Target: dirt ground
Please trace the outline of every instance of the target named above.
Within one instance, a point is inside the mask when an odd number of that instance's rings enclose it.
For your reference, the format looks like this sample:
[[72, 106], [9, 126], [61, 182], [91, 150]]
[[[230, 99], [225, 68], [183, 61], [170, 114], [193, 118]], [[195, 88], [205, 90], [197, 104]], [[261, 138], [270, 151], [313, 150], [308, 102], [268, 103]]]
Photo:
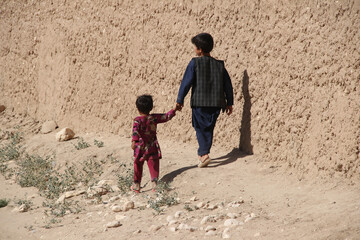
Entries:
[[[224, 230], [233, 239], [360, 239], [360, 197], [359, 184], [344, 180], [340, 177], [329, 179], [304, 177], [293, 169], [265, 161], [260, 155], [244, 155], [236, 149], [225, 151], [215, 145], [211, 155], [213, 159], [209, 167], [201, 169], [196, 166], [196, 145], [169, 141], [160, 136], [160, 142], [164, 157], [161, 161], [161, 176], [163, 180], [170, 182], [174, 192], [178, 194], [180, 204], [166, 208], [162, 214], [157, 214], [153, 209], [145, 207], [149, 196], [155, 196], [150, 187], [147, 167], [144, 168], [143, 190], [140, 194], [130, 193], [123, 195], [115, 191], [102, 196], [101, 202], [92, 202], [83, 196], [75, 197], [71, 200], [78, 200], [82, 210], [78, 213], [69, 213], [57, 219], [61, 220], [46, 227], [52, 217], [44, 214], [45, 207], [41, 205], [45, 200], [34, 187], [22, 188], [11, 178], [7, 180], [0, 176], [0, 198], [6, 198], [11, 200], [8, 206], [0, 209], [0, 239], [126, 239], [222, 239]], [[116, 172], [120, 163], [131, 164], [130, 138], [108, 134], [88, 133], [76, 134], [90, 144], [95, 139], [105, 142], [101, 149], [93, 145], [85, 149], [77, 150], [73, 146], [79, 140], [75, 139], [65, 142], [56, 142], [55, 133], [43, 134], [34, 134], [29, 130], [39, 128], [39, 123], [28, 121], [19, 121], [18, 117], [9, 122], [20, 125], [20, 130], [25, 131], [24, 149], [31, 154], [50, 155], [54, 153], [56, 157], [56, 165], [63, 166], [67, 161], [78, 162], [89, 157], [101, 159], [110, 154], [122, 161], [115, 163], [104, 163], [104, 172], [100, 179], [116, 181]], [[14, 211], [16, 199], [27, 199], [33, 202], [31, 210], [22, 213]], [[125, 212], [112, 212], [111, 207], [115, 204], [120, 204], [127, 200], [135, 201], [135, 208]], [[228, 213], [235, 214], [237, 223], [233, 226], [224, 226]], [[121, 227], [106, 229], [105, 225], [119, 216]], [[182, 212], [173, 224], [169, 225], [167, 218], [175, 215], [178, 210]], [[207, 203], [217, 207], [194, 209], [199, 202]], [[186, 224], [194, 229], [180, 229], [173, 232], [170, 227], [178, 227], [182, 224]], [[209, 226], [216, 228], [212, 236], [206, 236], [205, 228]], [[201, 224], [205, 216], [215, 217], [215, 220]], [[2, 116], [2, 129], [11, 129]], [[121, 197], [112, 202], [108, 200], [115, 195]], [[192, 211], [188, 211], [185, 206], [191, 207]]]

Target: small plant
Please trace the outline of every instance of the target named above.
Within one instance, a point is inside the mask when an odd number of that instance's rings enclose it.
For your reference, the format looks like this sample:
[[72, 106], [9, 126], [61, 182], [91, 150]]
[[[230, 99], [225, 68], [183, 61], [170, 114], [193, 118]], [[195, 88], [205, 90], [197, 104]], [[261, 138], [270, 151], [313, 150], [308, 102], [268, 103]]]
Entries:
[[82, 178], [82, 183], [83, 181], [85, 185], [90, 186], [94, 184], [97, 181], [95, 177], [98, 176], [102, 175], [103, 171], [102, 165], [94, 158], [90, 158], [83, 163], [84, 166], [82, 170], [83, 170], [84, 175]]
[[177, 197], [177, 193], [170, 193], [171, 188], [169, 183], [162, 182], [158, 182], [156, 196], [156, 197], [157, 198], [148, 200], [148, 203], [152, 209], [153, 209], [159, 214], [164, 211], [163, 206], [170, 206], [178, 204]]
[[30, 209], [33, 204], [32, 201], [24, 199], [21, 199], [13, 201], [20, 206], [23, 205], [24, 205], [24, 210], [26, 211]]
[[99, 148], [104, 147], [104, 142], [100, 141], [99, 141], [95, 139], [94, 141], [94, 145], [98, 147]]
[[79, 138], [76, 146], [74, 143], [74, 147], [78, 150], [84, 149], [90, 147], [90, 144], [86, 142], [85, 142], [83, 138]]
[[122, 164], [123, 167], [126, 168], [122, 173], [117, 175], [118, 177], [118, 186], [120, 190], [122, 193], [126, 193], [128, 192], [130, 188], [133, 183], [133, 173], [132, 169], [128, 168], [127, 169], [125, 164]]
[[43, 207], [46, 207], [50, 209], [44, 211], [47, 216], [49, 216], [49, 214], [56, 217], [62, 217], [69, 213], [77, 213], [81, 212], [81, 208], [77, 200], [74, 204], [72, 201], [66, 201], [62, 203], [56, 203], [56, 202], [52, 200], [53, 201], [46, 201], [42, 203]]
[[186, 204], [184, 207], [185, 210], [189, 211], [193, 211], [193, 210], [190, 206]]
[[6, 207], [8, 205], [9, 201], [8, 199], [0, 199], [0, 208]]

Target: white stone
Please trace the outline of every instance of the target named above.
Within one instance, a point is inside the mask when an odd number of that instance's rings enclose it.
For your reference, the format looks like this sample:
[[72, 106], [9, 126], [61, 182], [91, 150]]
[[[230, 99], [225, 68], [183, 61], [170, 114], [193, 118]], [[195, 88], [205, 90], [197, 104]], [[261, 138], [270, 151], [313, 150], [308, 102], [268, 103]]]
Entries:
[[121, 212], [122, 211], [122, 207], [120, 206], [114, 206], [110, 209], [114, 212]]
[[177, 230], [177, 228], [175, 227], [171, 227], [168, 229], [172, 232], [176, 232]]
[[22, 205], [18, 207], [18, 212], [27, 212], [28, 208], [29, 209], [27, 205], [23, 204]]
[[113, 192], [119, 192], [120, 190], [120, 188], [116, 185], [111, 185], [110, 187]]
[[182, 211], [177, 211], [174, 216], [176, 217], [174, 218], [178, 218], [184, 213]]
[[124, 215], [116, 215], [115, 218], [116, 220], [121, 221], [126, 219], [128, 217]]
[[135, 205], [133, 201], [129, 201], [125, 203], [122, 208], [123, 211], [127, 211], [131, 209], [134, 209]]
[[234, 201], [228, 204], [227, 206], [229, 207], [233, 207], [234, 208], [238, 207], [245, 202], [243, 201], [245, 200], [241, 200], [239, 201]]
[[179, 222], [176, 220], [171, 220], [168, 224], [169, 226], [177, 224]]
[[100, 180], [96, 185], [100, 187], [104, 187], [105, 186], [114, 184], [113, 180]]
[[118, 196], [114, 196], [113, 198], [112, 196], [109, 200], [109, 202], [113, 202], [120, 199], [120, 197]]
[[205, 233], [207, 234], [204, 235], [208, 236], [212, 236], [216, 235], [216, 231], [212, 230], [209, 231]]
[[106, 224], [107, 229], [108, 228], [115, 228], [121, 226], [121, 225], [120, 221], [113, 221]]
[[226, 216], [231, 219], [235, 219], [239, 216], [238, 215], [237, 213], [227, 213], [227, 215]]
[[139, 229], [135, 231], [134, 230], [133, 234], [137, 234], [141, 233], [141, 230]]
[[230, 233], [230, 229], [229, 228], [225, 228], [222, 234], [222, 238], [225, 239], [229, 239], [231, 237]]
[[63, 129], [59, 131], [56, 135], [56, 140], [59, 141], [66, 141], [72, 139], [75, 135], [75, 133], [69, 128], [63, 128]]
[[200, 224], [203, 225], [207, 223], [208, 222], [216, 222], [215, 218], [213, 217], [215, 216], [206, 216], [201, 220]]
[[197, 201], [199, 199], [195, 196], [191, 198], [190, 197], [190, 201]]
[[213, 210], [217, 208], [217, 205], [209, 204], [207, 207], [208, 210]]
[[174, 217], [170, 215], [168, 216], [167, 217], [167, 222], [172, 222], [170, 221], [174, 220]]
[[258, 233], [256, 233], [255, 232], [254, 237], [259, 237], [261, 235], [258, 231]]
[[157, 231], [162, 227], [158, 225], [153, 225], [148, 229], [152, 232], [155, 232]]
[[47, 121], [43, 123], [41, 128], [40, 132], [44, 134], [49, 133], [53, 131], [57, 128], [57, 125], [55, 121]]
[[226, 221], [225, 219], [224, 226], [228, 227], [232, 226], [236, 226], [240, 224], [239, 223], [236, 219], [227, 219]]
[[204, 202], [200, 202], [195, 206], [200, 209], [201, 208], [205, 206], [205, 203]]
[[208, 225], [205, 229], [206, 232], [210, 231], [214, 231], [217, 229], [214, 227], [209, 225], [209, 227]]

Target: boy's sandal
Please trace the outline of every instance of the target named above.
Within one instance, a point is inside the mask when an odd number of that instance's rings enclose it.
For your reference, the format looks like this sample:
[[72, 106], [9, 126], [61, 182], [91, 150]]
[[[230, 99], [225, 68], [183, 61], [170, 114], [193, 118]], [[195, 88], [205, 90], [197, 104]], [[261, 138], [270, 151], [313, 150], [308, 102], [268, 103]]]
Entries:
[[136, 193], [140, 193], [140, 190], [136, 189], [134, 189], [133, 185], [130, 187], [132, 191]]
[[199, 162], [198, 167], [201, 168], [208, 166], [209, 162], [210, 164], [211, 159], [208, 155], [207, 158], [203, 161], [199, 160]]

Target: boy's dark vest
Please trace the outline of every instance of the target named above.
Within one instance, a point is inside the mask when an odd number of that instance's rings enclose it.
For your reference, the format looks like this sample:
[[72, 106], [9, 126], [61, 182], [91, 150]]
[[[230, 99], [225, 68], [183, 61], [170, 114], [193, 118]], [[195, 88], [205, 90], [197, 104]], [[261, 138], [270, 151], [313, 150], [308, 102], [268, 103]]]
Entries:
[[204, 56], [200, 57], [194, 58], [195, 62], [195, 67], [196, 77], [194, 82], [193, 80], [191, 99], [191, 107], [218, 107], [225, 108], [226, 104], [224, 90], [224, 62], [213, 58], [208, 56]]

